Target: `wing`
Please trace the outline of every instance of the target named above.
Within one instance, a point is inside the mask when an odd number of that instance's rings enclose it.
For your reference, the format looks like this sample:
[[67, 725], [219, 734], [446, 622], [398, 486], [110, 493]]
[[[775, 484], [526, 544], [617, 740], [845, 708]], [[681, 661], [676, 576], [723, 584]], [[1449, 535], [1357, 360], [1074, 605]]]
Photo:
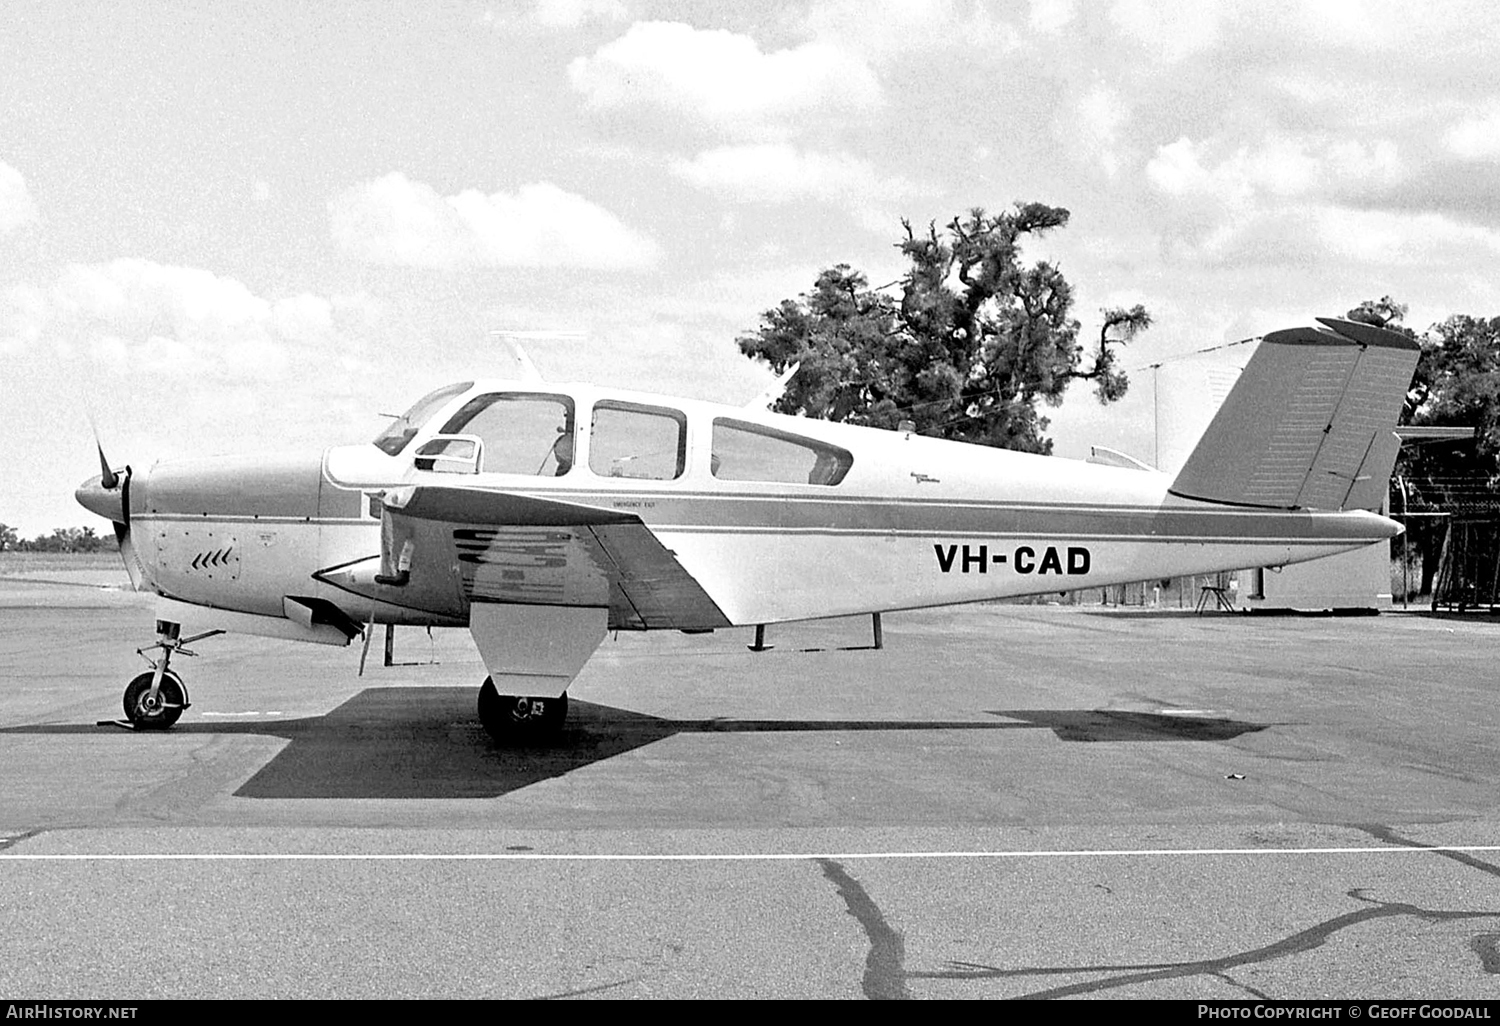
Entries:
[[730, 625], [726, 616], [640, 519], [631, 513], [524, 495], [461, 487], [415, 487], [388, 493], [382, 515], [382, 553], [360, 561], [318, 571], [317, 580], [373, 600], [417, 610], [434, 618], [466, 622], [495, 685], [500, 694], [561, 695], [611, 628], [704, 630]]
[[[320, 570], [317, 579], [365, 598], [465, 620], [473, 603], [565, 607], [607, 608], [609, 629], [706, 629], [730, 626], [723, 612], [640, 518], [629, 512], [485, 489], [443, 486], [402, 489], [388, 496], [383, 516], [383, 553], [357, 563]], [[401, 584], [390, 583], [399, 577], [402, 549], [407, 551], [407, 579]]]

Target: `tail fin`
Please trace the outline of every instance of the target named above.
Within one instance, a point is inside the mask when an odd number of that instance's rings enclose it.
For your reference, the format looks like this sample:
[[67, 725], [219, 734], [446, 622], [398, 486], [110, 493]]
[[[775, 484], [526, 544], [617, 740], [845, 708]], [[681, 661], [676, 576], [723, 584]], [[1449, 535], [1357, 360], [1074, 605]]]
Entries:
[[1417, 342], [1398, 333], [1359, 322], [1317, 318], [1323, 328], [1291, 328], [1267, 334], [1171, 486], [1172, 494], [1206, 501], [1277, 508], [1380, 509], [1400, 443], [1393, 431], [1420, 352]]

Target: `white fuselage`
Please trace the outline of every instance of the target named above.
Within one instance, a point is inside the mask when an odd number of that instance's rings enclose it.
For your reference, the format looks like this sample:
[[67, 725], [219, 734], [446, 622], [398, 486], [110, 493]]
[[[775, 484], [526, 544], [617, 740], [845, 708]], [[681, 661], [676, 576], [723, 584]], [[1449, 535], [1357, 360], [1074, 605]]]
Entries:
[[[961, 603], [1315, 559], [1392, 537], [1397, 525], [1372, 513], [1261, 509], [1196, 501], [1170, 495], [1165, 475], [688, 401], [577, 386], [526, 384], [525, 389], [566, 395], [582, 411], [600, 399], [637, 401], [680, 411], [687, 428], [683, 470], [672, 480], [642, 480], [591, 471], [587, 418], [580, 418], [573, 464], [562, 476], [483, 472], [462, 476], [463, 487], [554, 500], [637, 515], [734, 625]], [[470, 395], [516, 384], [478, 383], [445, 406], [394, 456], [366, 443], [300, 456], [215, 458], [159, 464], [132, 481], [131, 512], [134, 553], [144, 588], [181, 602], [270, 618], [286, 618], [289, 598], [331, 602], [355, 621], [461, 625], [469, 619], [463, 595], [439, 608], [378, 601], [314, 580], [313, 572], [362, 561], [381, 552], [381, 522], [373, 496], [402, 486], [456, 483], [455, 474], [416, 469], [412, 455]], [[710, 443], [713, 422], [722, 416], [842, 447], [853, 458], [837, 485], [721, 479]], [[557, 532], [528, 525], [507, 531], [497, 544], [545, 558]]]

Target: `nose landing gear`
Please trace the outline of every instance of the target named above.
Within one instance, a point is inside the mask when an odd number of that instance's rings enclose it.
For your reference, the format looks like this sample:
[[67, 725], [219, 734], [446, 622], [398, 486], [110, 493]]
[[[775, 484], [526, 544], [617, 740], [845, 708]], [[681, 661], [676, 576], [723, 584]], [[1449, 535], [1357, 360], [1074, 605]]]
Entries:
[[[163, 730], [172, 726], [190, 705], [186, 689], [179, 675], [169, 668], [173, 654], [197, 655], [184, 645], [224, 632], [215, 629], [183, 639], [180, 635], [180, 623], [158, 620], [156, 624], [158, 641], [137, 651], [153, 669], [134, 677], [126, 687], [123, 697], [124, 724], [138, 730]], [[162, 653], [159, 660], [152, 659], [147, 653], [158, 648]]]
[[154, 670], [143, 673], [131, 680], [124, 693], [123, 704], [126, 719], [137, 729], [162, 730], [174, 724], [189, 704], [181, 678], [174, 672], [163, 668], [160, 672]]

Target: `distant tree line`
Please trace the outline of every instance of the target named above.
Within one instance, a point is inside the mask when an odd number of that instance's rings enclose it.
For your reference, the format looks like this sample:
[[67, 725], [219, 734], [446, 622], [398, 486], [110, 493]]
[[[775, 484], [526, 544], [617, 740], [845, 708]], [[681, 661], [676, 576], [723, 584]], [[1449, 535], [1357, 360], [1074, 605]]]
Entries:
[[118, 550], [117, 540], [111, 535], [103, 537], [98, 536], [92, 527], [56, 528], [49, 534], [29, 539], [21, 538], [15, 528], [0, 522], [0, 551], [59, 553], [77, 553], [114, 552]]

